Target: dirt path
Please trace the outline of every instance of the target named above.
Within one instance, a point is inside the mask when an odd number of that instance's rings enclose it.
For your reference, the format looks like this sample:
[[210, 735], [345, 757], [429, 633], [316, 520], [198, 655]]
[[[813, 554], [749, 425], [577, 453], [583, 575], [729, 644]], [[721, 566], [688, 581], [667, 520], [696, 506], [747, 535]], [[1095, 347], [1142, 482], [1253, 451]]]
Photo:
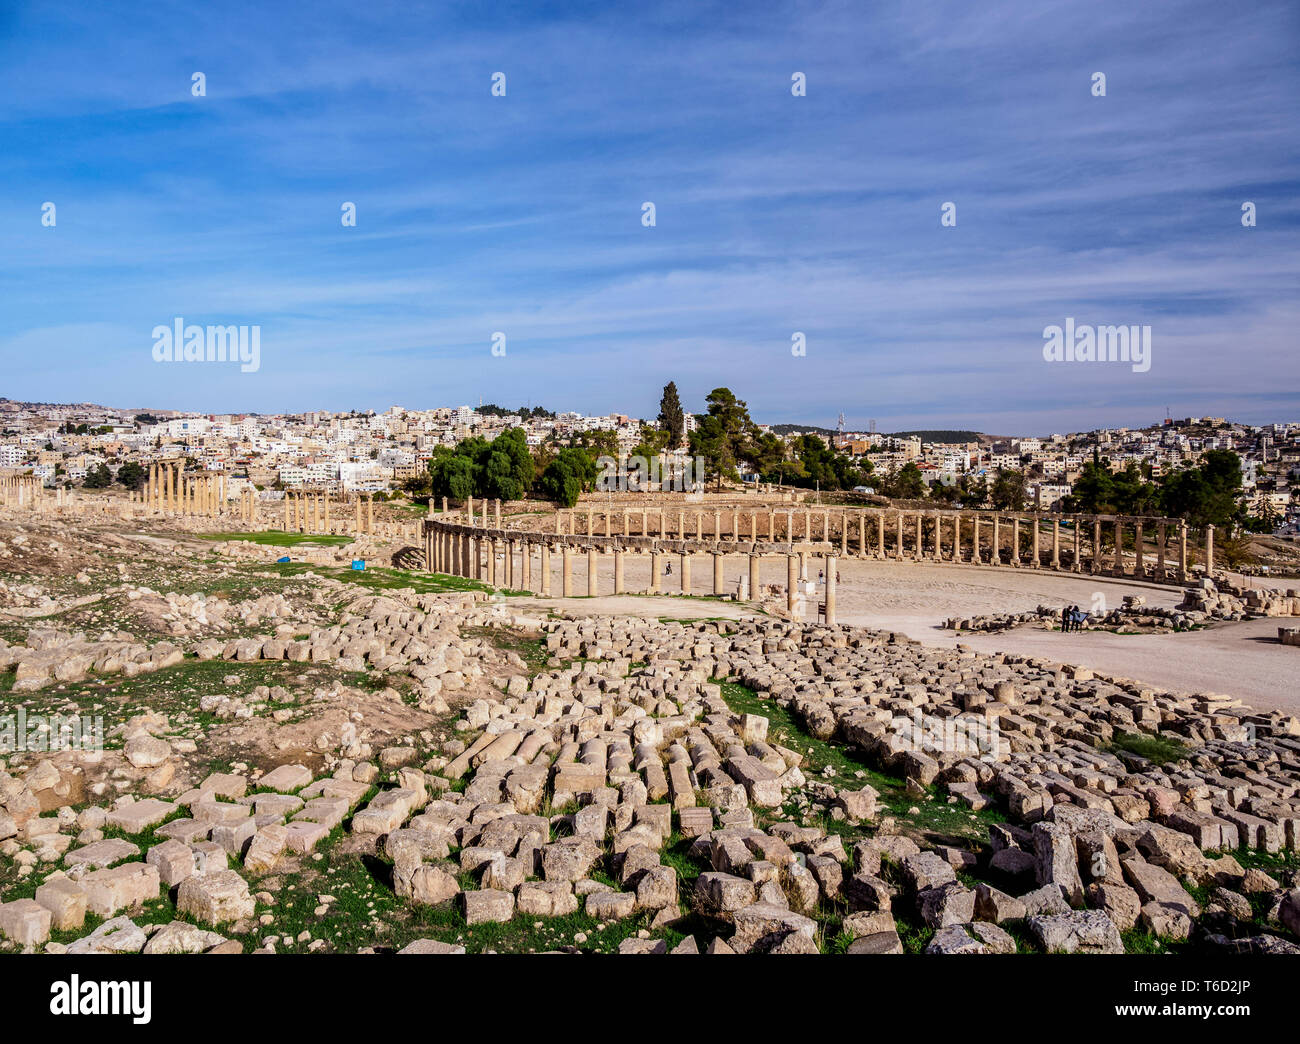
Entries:
[[[1235, 696], [1262, 710], [1283, 709], [1300, 715], [1300, 653], [1275, 642], [1278, 620], [1245, 621], [1182, 634], [1124, 636], [1092, 631], [1069, 635], [1024, 628], [998, 634], [957, 637], [940, 626], [947, 617], [1033, 610], [1037, 605], [1118, 606], [1126, 594], [1141, 595], [1149, 605], [1173, 607], [1181, 600], [1181, 590], [1136, 581], [999, 568], [849, 560], [841, 560], [837, 601], [839, 622], [874, 629], [898, 631], [929, 644], [953, 646], [958, 640], [984, 652], [1004, 651], [1052, 658], [1175, 690], [1219, 692]], [[736, 603], [674, 597], [614, 596], [612, 570], [605, 565], [597, 598], [520, 600], [523, 605], [589, 614], [615, 613], [681, 619], [742, 617], [748, 610]], [[648, 558], [627, 556], [626, 581], [630, 590], [643, 589], [649, 582]], [[693, 590], [708, 594], [712, 583], [711, 560], [701, 554], [692, 565]], [[725, 590], [733, 591], [748, 563], [738, 555], [724, 561]], [[774, 558], [764, 563], [762, 583], [785, 583], [785, 561]], [[586, 556], [574, 556], [574, 591], [586, 592]], [[672, 575], [661, 577], [666, 591], [680, 590], [680, 564], [674, 560]], [[820, 560], [809, 558], [810, 574], [816, 579]], [[552, 577], [553, 590], [560, 588], [558, 562]]]

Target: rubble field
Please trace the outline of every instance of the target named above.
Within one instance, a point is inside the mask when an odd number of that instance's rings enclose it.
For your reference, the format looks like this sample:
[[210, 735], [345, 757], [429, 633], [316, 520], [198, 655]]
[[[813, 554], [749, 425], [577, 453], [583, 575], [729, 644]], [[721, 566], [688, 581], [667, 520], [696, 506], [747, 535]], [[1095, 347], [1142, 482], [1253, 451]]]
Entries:
[[303, 542], [209, 540], [192, 533], [0, 520], [0, 951], [87, 953], [312, 952], [928, 953], [1300, 952], [1300, 719], [1209, 692], [1171, 692], [1046, 659], [925, 646], [898, 634], [769, 618], [693, 619], [690, 599], [672, 619], [620, 614], [575, 616], [465, 580], [400, 569], [410, 550], [371, 542], [365, 572], [345, 567], [353, 546], [310, 548], [288, 564], [273, 561]]

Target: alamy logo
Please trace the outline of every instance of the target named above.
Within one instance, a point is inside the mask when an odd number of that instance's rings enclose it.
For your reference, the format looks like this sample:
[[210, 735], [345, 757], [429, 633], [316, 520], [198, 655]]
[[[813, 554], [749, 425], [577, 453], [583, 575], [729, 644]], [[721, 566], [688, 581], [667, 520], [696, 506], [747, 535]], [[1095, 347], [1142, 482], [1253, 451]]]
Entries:
[[648, 460], [642, 456], [615, 457], [601, 456], [596, 462], [601, 471], [595, 486], [598, 492], [644, 492], [652, 490], [667, 492], [696, 492], [706, 475], [702, 458], [686, 458], [679, 465], [671, 458], [661, 464], [661, 458], [656, 456]]
[[1133, 372], [1148, 372], [1151, 364], [1151, 326], [1076, 325], [1073, 317], [1067, 317], [1064, 326], [1050, 325], [1043, 329], [1044, 344], [1042, 351], [1044, 360], [1050, 362], [1131, 362]]
[[129, 1015], [136, 1026], [151, 1022], [151, 982], [81, 980], [79, 975], [73, 973], [68, 980], [55, 981], [50, 985], [51, 998], [48, 1010], [55, 1015]]
[[260, 325], [209, 325], [205, 327], [194, 324], [186, 325], [182, 317], [176, 317], [171, 326], [155, 326], [151, 335], [154, 341], [152, 355], [156, 362], [238, 362], [242, 373], [256, 372], [260, 367]]
[[64, 750], [102, 751], [104, 746], [103, 716], [76, 716], [29, 714], [21, 707], [13, 714], [0, 715], [0, 755], [21, 752], [56, 752]]

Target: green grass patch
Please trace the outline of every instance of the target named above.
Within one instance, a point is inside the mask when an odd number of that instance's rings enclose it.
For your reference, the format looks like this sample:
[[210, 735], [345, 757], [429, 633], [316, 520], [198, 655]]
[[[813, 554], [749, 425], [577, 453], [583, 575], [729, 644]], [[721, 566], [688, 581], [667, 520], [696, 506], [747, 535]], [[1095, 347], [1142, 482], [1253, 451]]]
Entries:
[[230, 532], [198, 534], [199, 538], [214, 541], [242, 541], [274, 547], [292, 547], [300, 545], [335, 546], [343, 546], [353, 542], [355, 538], [348, 535], [318, 535], [304, 534], [275, 530], [251, 532]]
[[1169, 737], [1138, 733], [1116, 732], [1107, 748], [1111, 752], [1123, 750], [1139, 756], [1157, 765], [1178, 761], [1190, 755], [1191, 749], [1180, 742]]

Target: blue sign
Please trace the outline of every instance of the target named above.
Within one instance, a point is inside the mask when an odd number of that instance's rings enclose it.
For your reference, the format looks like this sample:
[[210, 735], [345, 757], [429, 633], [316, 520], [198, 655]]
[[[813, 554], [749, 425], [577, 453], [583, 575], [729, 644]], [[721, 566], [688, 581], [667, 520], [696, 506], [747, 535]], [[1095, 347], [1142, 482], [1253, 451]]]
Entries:
[[290, 557], [286, 556], [276, 559], [277, 563], [288, 563], [291, 561]]
[[356, 570], [363, 571], [365, 568], [365, 560], [353, 560], [351, 564], [352, 570]]

